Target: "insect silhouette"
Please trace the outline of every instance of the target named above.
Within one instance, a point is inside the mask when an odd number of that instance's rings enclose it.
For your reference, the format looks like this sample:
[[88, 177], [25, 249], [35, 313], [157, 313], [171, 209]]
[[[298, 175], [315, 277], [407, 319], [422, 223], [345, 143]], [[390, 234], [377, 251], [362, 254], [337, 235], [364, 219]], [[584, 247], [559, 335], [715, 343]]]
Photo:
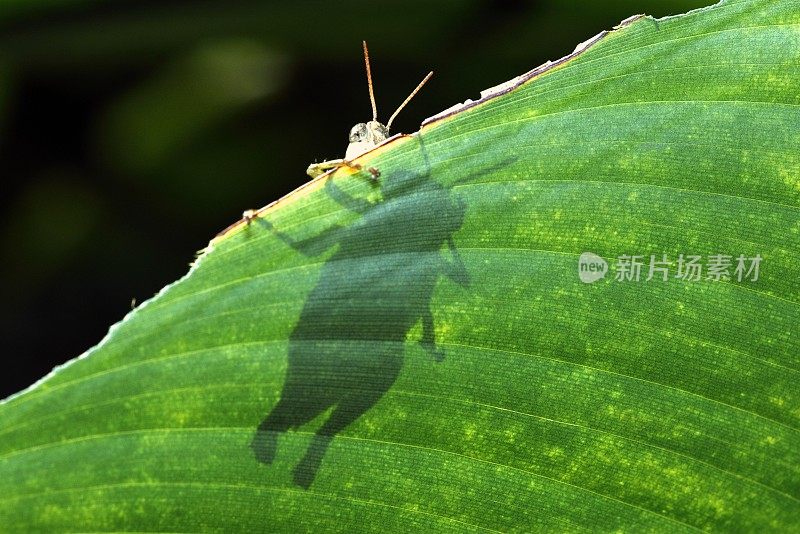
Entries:
[[272, 463], [277, 453], [279, 437], [291, 429], [296, 429], [329, 412], [326, 419], [316, 431], [303, 457], [293, 471], [294, 483], [307, 489], [314, 479], [332, 439], [369, 410], [386, 394], [399, 376], [409, 344], [407, 336], [415, 325], [422, 324], [418, 344], [436, 362], [444, 361], [445, 351], [436, 344], [434, 318], [430, 307], [434, 290], [442, 276], [463, 287], [469, 286], [469, 277], [453, 241], [453, 234], [462, 226], [466, 209], [463, 200], [426, 174], [402, 170], [393, 172], [380, 181], [381, 199], [373, 201], [352, 196], [342, 190], [329, 177], [324, 190], [334, 201], [360, 217], [346, 226], [334, 225], [310, 238], [299, 239], [274, 227], [269, 221], [259, 218], [256, 223], [268, 227], [277, 238], [304, 255], [314, 257], [334, 249], [322, 267], [316, 285], [307, 298], [290, 338], [287, 371], [280, 398], [258, 427], [251, 445], [257, 459], [264, 464]]
[[[366, 41], [362, 41], [369, 94], [372, 110], [372, 120], [365, 123], [358, 123], [351, 130], [349, 134], [349, 143], [343, 159], [328, 160], [318, 163], [310, 164], [306, 172], [311, 178], [315, 178], [331, 170], [341, 167], [348, 167], [357, 171], [362, 169], [360, 165], [351, 161], [377, 146], [388, 138], [392, 122], [400, 112], [417, 93], [433, 74], [432, 70], [426, 76], [402, 103], [390, 117], [385, 126], [377, 120], [377, 108], [374, 96], [369, 57]], [[373, 179], [377, 179], [381, 173], [375, 168], [371, 166], [368, 170]]]

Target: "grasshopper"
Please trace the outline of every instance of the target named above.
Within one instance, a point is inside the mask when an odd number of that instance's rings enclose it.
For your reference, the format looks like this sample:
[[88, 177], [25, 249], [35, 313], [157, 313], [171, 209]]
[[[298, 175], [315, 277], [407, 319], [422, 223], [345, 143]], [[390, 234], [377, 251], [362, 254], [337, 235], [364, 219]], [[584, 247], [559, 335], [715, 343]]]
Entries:
[[[362, 169], [360, 165], [352, 161], [381, 143], [389, 137], [389, 131], [393, 121], [399, 113], [433, 75], [432, 71], [425, 77], [390, 117], [385, 126], [377, 120], [377, 109], [374, 96], [369, 57], [366, 41], [362, 41], [369, 94], [372, 110], [372, 120], [365, 123], [358, 123], [351, 130], [349, 134], [349, 143], [343, 159], [328, 160], [318, 163], [310, 164], [306, 172], [311, 178], [315, 178], [331, 170], [343, 167], [347, 167], [357, 171]], [[381, 175], [377, 169], [370, 167], [369, 171], [373, 179], [377, 179]]]

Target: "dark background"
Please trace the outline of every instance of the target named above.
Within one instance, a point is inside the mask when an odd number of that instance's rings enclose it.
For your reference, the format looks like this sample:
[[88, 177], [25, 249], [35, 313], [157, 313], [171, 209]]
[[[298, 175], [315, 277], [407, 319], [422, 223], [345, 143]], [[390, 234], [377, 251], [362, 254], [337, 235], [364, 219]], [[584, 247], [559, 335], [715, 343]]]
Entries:
[[395, 122], [394, 131], [415, 132], [423, 119], [545, 62], [571, 52], [576, 44], [638, 12], [661, 17], [710, 4], [711, 0], [634, 0], [458, 1], [378, 1], [278, 2], [245, 0], [188, 1], [4, 0], [0, 4], [0, 251], [0, 325], [0, 398], [24, 388], [57, 365], [92, 347], [130, 308], [133, 297], [140, 303], [186, 272], [192, 257], [219, 231], [239, 218], [243, 209], [261, 207], [304, 183], [307, 163], [343, 156], [350, 127], [371, 117], [359, 41], [369, 41], [379, 115], [383, 122], [429, 69], [437, 74]]

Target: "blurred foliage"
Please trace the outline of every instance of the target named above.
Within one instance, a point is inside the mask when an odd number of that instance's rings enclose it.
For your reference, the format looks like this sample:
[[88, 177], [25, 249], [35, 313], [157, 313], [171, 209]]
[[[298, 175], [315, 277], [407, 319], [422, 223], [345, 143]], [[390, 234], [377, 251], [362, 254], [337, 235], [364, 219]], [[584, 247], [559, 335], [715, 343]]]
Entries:
[[[186, 1], [6, 0], [0, 8], [0, 173], [5, 181], [0, 224], [3, 288], [0, 318], [5, 346], [1, 397], [24, 387], [61, 361], [88, 348], [129, 308], [131, 298], [144, 299], [185, 272], [193, 252], [240, 215], [243, 209], [262, 206], [303, 183], [308, 162], [341, 156], [351, 124], [369, 117], [369, 108], [359, 47], [361, 38], [370, 41], [379, 112], [384, 119], [427, 70], [436, 70], [435, 78], [397, 120], [397, 131], [415, 131], [421, 120], [546, 61], [570, 53], [576, 44], [638, 12], [664, 16], [709, 4], [710, 0], [497, 2], [470, 0], [437, 2], [435, 9], [421, 0], [374, 2], [347, 0], [342, 2]], [[51, 324], [43, 337], [37, 324]]]

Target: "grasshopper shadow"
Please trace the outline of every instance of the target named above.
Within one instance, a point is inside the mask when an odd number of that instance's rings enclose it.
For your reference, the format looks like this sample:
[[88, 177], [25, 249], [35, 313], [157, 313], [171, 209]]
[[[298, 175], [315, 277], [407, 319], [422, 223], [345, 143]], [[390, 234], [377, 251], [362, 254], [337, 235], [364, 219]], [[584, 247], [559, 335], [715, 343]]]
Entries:
[[422, 323], [421, 345], [435, 361], [443, 361], [444, 351], [436, 346], [430, 301], [438, 280], [445, 277], [464, 287], [469, 286], [469, 278], [452, 239], [453, 234], [462, 226], [466, 207], [462, 200], [427, 175], [400, 172], [380, 178], [381, 201], [372, 202], [346, 194], [329, 178], [324, 189], [340, 205], [361, 216], [349, 226], [334, 226], [309, 239], [298, 240], [260, 219], [277, 237], [304, 255], [315, 256], [337, 247], [321, 269], [318, 282], [307, 298], [299, 319], [290, 337], [287, 372], [279, 400], [259, 426], [251, 443], [256, 459], [268, 465], [275, 459], [280, 434], [302, 426], [331, 409], [330, 414], [315, 434], [304, 456], [293, 471], [294, 483], [306, 489], [312, 483], [332, 439], [376, 404], [395, 382], [403, 365], [406, 336], [415, 325]]

